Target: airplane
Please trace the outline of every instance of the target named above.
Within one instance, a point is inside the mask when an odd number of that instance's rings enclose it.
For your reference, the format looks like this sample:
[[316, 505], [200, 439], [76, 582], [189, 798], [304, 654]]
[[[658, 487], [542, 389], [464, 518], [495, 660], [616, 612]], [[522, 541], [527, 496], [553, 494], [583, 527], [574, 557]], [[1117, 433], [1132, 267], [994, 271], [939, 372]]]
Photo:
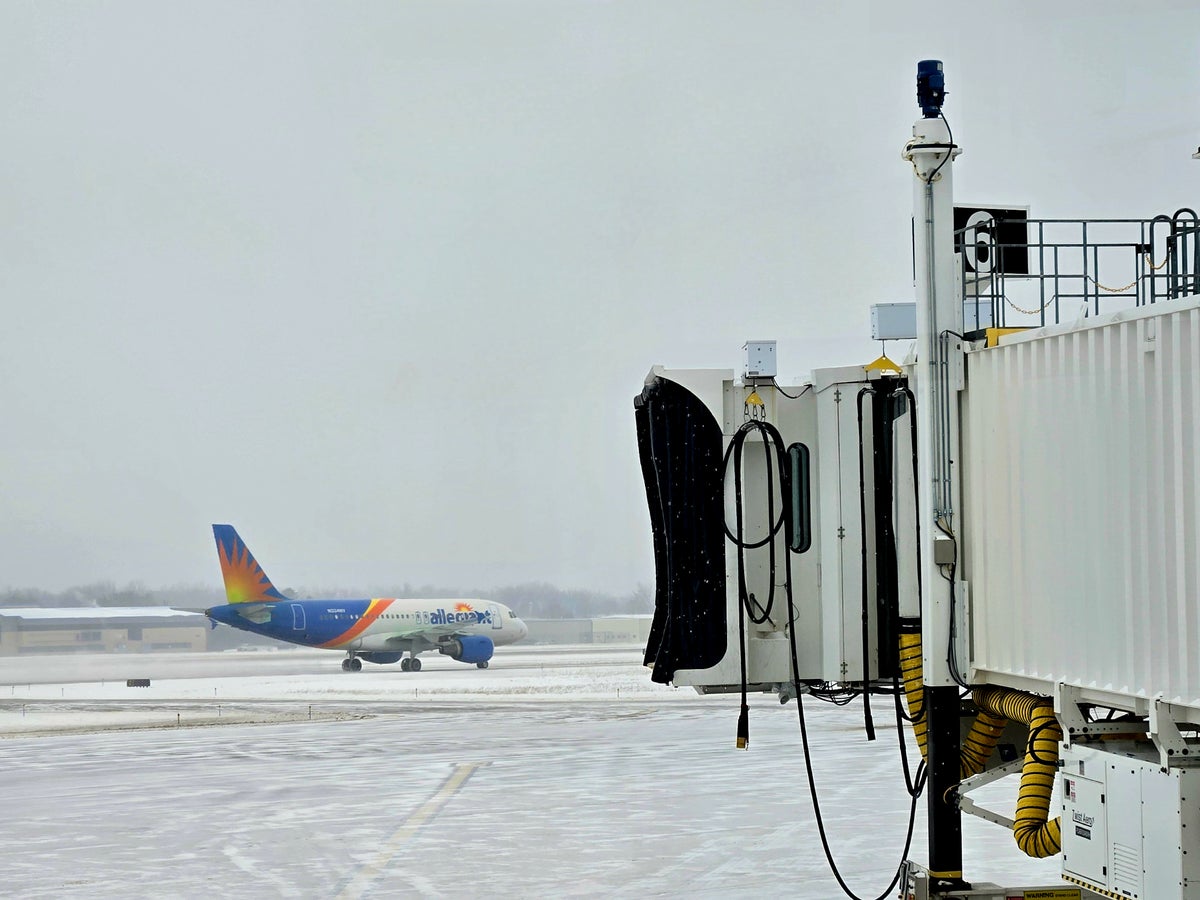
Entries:
[[478, 600], [367, 599], [293, 600], [277, 590], [232, 525], [215, 523], [212, 527], [229, 604], [204, 610], [211, 621], [273, 638], [300, 645], [345, 651], [342, 671], [361, 671], [363, 661], [379, 664], [400, 662], [402, 671], [421, 671], [420, 653], [434, 650], [455, 660], [487, 669], [495, 647], [510, 644], [527, 637], [528, 627], [510, 608], [498, 602]]

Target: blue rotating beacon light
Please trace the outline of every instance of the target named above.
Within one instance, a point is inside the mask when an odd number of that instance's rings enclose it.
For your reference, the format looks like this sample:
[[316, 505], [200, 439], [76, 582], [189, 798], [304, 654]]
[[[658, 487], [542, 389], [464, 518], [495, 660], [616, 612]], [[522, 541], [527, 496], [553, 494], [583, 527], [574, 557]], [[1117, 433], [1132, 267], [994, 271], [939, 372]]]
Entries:
[[919, 105], [925, 118], [938, 118], [941, 114], [941, 109], [945, 96], [943, 63], [939, 60], [922, 60], [917, 63], [917, 97]]

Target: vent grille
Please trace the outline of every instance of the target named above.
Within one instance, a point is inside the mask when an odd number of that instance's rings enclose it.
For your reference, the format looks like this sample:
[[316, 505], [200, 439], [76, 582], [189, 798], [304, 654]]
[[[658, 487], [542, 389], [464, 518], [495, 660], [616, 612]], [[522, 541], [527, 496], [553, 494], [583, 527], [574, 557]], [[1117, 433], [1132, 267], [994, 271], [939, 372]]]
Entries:
[[1111, 880], [1111, 886], [1116, 889], [1128, 892], [1134, 897], [1138, 896], [1142, 887], [1142, 868], [1140, 851], [1136, 848], [1113, 841], [1112, 848], [1112, 858], [1113, 868]]

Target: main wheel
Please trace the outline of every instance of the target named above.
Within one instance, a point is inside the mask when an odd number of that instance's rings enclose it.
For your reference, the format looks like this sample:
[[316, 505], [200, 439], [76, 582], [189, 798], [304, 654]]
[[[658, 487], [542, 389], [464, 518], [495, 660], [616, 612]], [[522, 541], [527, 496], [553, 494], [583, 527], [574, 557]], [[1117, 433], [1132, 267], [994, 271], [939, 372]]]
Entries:
[[413, 657], [411, 661], [411, 671], [416, 672], [420, 671], [422, 666], [421, 661], [417, 658]]
[[490, 666], [488, 661], [481, 661], [476, 664], [478, 669], [486, 669]]
[[362, 662], [359, 658], [354, 658], [349, 660], [350, 666], [350, 670], [357, 672], [362, 669]]
[[350, 671], [350, 660], [351, 659], [347, 658], [342, 660], [341, 665], [342, 671]]
[[401, 670], [405, 672], [411, 671], [412, 666], [412, 659], [408, 657], [404, 657], [401, 661]]

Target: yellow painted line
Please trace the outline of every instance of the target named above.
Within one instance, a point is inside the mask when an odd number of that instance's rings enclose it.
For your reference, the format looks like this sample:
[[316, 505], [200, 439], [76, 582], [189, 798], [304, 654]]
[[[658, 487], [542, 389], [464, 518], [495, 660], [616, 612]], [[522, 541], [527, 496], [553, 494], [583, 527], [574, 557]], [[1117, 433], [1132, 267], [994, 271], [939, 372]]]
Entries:
[[488, 763], [460, 763], [443, 784], [425, 803], [410, 815], [384, 845], [374, 860], [361, 869], [337, 896], [337, 900], [358, 900], [375, 879], [381, 875], [409, 838], [413, 836], [421, 826], [434, 816], [465, 784], [474, 771]]

